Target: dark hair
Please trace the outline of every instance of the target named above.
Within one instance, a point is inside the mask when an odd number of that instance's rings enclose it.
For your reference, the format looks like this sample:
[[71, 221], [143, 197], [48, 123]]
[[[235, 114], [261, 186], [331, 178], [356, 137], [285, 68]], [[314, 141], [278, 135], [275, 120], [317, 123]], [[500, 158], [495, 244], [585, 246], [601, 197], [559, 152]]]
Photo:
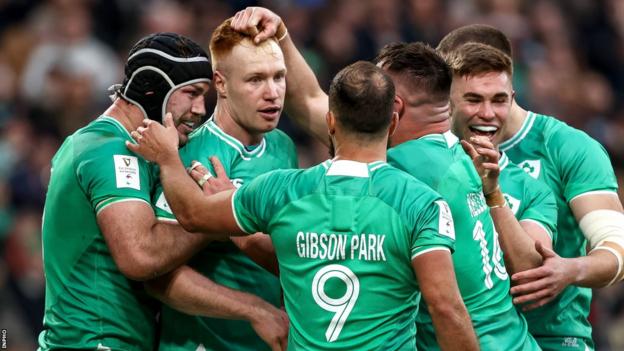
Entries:
[[503, 52], [491, 46], [484, 44], [471, 42], [461, 46], [449, 54], [447, 60], [454, 74], [460, 76], [469, 76], [478, 75], [483, 73], [496, 72], [505, 72], [511, 77], [513, 72], [511, 59]]
[[329, 90], [329, 109], [335, 116], [339, 124], [347, 130], [365, 137], [367, 136], [375, 138], [385, 134], [392, 117], [395, 92], [394, 84], [389, 76], [370, 62], [359, 61], [344, 68], [334, 77]]
[[411, 89], [423, 89], [427, 93], [445, 98], [448, 98], [452, 80], [452, 76], [449, 68], [444, 60], [435, 50], [425, 43], [419, 42], [412, 43], [395, 43], [389, 44], [383, 47], [379, 55], [375, 58], [375, 62], [381, 67], [391, 73], [396, 73], [406, 79]]
[[436, 49], [443, 57], [445, 57], [466, 43], [473, 42], [479, 43], [491, 46], [501, 51], [510, 57], [512, 57], [512, 49], [511, 42], [503, 32], [492, 26], [481, 24], [473, 24], [461, 27], [454, 30], [449, 33], [441, 40]]

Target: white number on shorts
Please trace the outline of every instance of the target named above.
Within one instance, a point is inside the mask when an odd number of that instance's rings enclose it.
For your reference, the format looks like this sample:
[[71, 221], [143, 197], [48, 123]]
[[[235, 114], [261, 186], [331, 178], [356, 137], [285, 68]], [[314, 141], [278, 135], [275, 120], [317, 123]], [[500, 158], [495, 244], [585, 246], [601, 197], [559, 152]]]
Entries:
[[[494, 230], [493, 254], [491, 260], [489, 256], [490, 253], [487, 247], [487, 242], [482, 222], [478, 220], [473, 230], [473, 239], [479, 242], [481, 251], [483, 270], [485, 274], [484, 282], [486, 287], [490, 290], [493, 286], [493, 282], [490, 274], [494, 271], [497, 276], [502, 280], [505, 280], [509, 277], [502, 262], [502, 253], [498, 239], [498, 235]], [[493, 262], [494, 267], [491, 266]]]
[[[312, 294], [315, 301], [321, 308], [330, 312], [334, 312], [335, 314], [331, 321], [325, 334], [327, 342], [332, 342], [336, 341], [342, 329], [358, 298], [360, 289], [358, 277], [349, 269], [345, 266], [337, 264], [332, 264], [322, 268], [315, 274], [312, 284]], [[344, 295], [336, 299], [327, 296], [324, 289], [326, 282], [332, 278], [337, 278], [346, 284], [346, 291]]]

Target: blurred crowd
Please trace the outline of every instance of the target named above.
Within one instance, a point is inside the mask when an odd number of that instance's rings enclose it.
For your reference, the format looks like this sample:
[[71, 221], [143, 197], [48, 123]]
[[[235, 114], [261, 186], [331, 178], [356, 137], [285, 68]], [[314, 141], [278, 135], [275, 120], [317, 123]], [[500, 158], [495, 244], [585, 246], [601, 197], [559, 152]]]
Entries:
[[[498, 27], [512, 39], [514, 50], [514, 83], [517, 99], [532, 110], [556, 116], [600, 141], [608, 151], [619, 179], [624, 178], [624, 1], [618, 0], [327, 0], [268, 0], [264, 1], [170, 0], [0, 0], [0, 328], [7, 329], [9, 349], [34, 350], [43, 315], [44, 287], [41, 254], [41, 217], [50, 170], [50, 160], [65, 137], [98, 116], [109, 103], [107, 89], [111, 84], [120, 82], [128, 48], [146, 33], [167, 31], [181, 33], [207, 46], [212, 29], [225, 19], [246, 6], [261, 5], [276, 11], [286, 22], [290, 34], [317, 75], [324, 89], [338, 69], [358, 59], [371, 60], [383, 45], [395, 41], [425, 41], [434, 46], [450, 30], [469, 23], [485, 23]], [[624, 288], [618, 286], [597, 292], [592, 314], [598, 350], [624, 350]], [[303, 167], [327, 158], [327, 151], [315, 144], [284, 117], [281, 125], [298, 143]]]

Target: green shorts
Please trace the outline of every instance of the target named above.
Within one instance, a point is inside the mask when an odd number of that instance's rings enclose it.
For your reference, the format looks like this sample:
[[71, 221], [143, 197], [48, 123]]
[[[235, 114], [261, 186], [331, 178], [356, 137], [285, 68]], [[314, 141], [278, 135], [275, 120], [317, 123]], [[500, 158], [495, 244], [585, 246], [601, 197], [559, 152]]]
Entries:
[[[485, 316], [473, 318], [473, 326], [477, 335], [482, 351], [497, 351], [501, 350], [510, 351], [537, 351], [541, 350], [537, 342], [528, 332], [528, 327], [524, 318], [513, 308], [505, 312], [495, 315]], [[419, 351], [440, 350], [434, 332], [433, 324], [417, 322], [417, 337], [416, 335], [417, 348]]]
[[593, 340], [579, 337], [556, 337], [550, 336], [548, 337], [534, 337], [540, 346], [544, 351], [594, 351], [594, 345]]

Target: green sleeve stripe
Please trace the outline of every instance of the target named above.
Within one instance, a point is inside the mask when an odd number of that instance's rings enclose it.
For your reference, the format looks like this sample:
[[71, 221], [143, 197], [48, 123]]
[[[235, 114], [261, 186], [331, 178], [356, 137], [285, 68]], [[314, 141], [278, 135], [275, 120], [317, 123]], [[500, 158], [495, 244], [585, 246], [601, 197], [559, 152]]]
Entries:
[[178, 223], [177, 219], [173, 218], [158, 216], [156, 218], [158, 221], [165, 222], [173, 224], [178, 224]]
[[104, 200], [103, 200], [96, 205], [96, 215], [98, 214], [105, 208], [112, 204], [122, 202], [128, 202], [132, 201], [141, 202], [145, 203], [151, 207], [151, 205], [146, 200], [138, 198], [129, 198], [119, 197], [116, 197], [112, 198], [108, 198]]
[[433, 251], [446, 251], [451, 252], [451, 251], [448, 247], [444, 246], [434, 246], [421, 251], [416, 251], [420, 248], [415, 248], [417, 249], [413, 250], [418, 252], [413, 253], [411, 258], [412, 260], [418, 256]]
[[533, 219], [528, 219], [528, 218], [526, 219], [521, 219], [520, 222], [526, 221], [527, 222], [531, 222], [536, 224], [546, 231], [552, 242], [553, 237], [553, 235], [552, 233], [545, 224], [537, 220]]
[[248, 234], [252, 234], [252, 232], [250, 231], [245, 229], [242, 223], [239, 219], [237, 215], [237, 210], [236, 206], [235, 197], [237, 196], [238, 190], [237, 188], [232, 195], [231, 198], [231, 204], [233, 216], [235, 220], [238, 227], [244, 232]]
[[597, 190], [589, 191], [579, 194], [575, 196], [567, 202], [569, 203], [578, 198], [582, 196], [588, 195], [592, 195], [611, 194], [617, 196], [617, 190], [615, 189], [605, 189], [601, 190]]

